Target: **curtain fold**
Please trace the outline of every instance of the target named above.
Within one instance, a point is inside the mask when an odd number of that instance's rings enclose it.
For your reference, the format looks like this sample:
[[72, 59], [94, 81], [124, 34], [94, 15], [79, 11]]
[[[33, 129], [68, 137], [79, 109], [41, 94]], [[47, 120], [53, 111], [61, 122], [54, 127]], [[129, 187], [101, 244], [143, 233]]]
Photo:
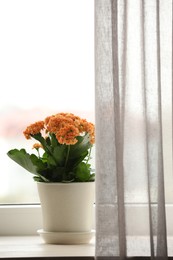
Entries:
[[157, 257], [166, 259], [168, 255], [166, 214], [166, 200], [171, 201], [173, 193], [168, 194], [164, 184], [172, 181], [167, 174], [172, 168], [165, 158], [171, 158], [170, 144], [165, 146], [167, 136], [172, 144], [172, 57], [172, 0], [95, 0], [95, 75], [96, 81], [95, 85], [96, 123], [96, 252], [96, 258], [103, 257], [116, 257], [123, 259], [129, 256], [149, 256], [153, 259]]

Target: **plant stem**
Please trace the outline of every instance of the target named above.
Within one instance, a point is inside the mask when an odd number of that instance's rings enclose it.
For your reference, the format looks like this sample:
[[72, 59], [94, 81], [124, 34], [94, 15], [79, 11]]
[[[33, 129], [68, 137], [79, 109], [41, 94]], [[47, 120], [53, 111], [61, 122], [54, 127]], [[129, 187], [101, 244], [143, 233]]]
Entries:
[[65, 166], [65, 170], [63, 174], [63, 181], [66, 181], [67, 179], [67, 177], [66, 168], [69, 156], [70, 149], [70, 145], [67, 146], [67, 151], [65, 163], [64, 168]]
[[39, 149], [37, 149], [38, 155], [39, 159], [40, 158], [40, 154]]
[[70, 145], [68, 145], [67, 148], [67, 153], [65, 163], [65, 168], [66, 168], [69, 156], [70, 149]]

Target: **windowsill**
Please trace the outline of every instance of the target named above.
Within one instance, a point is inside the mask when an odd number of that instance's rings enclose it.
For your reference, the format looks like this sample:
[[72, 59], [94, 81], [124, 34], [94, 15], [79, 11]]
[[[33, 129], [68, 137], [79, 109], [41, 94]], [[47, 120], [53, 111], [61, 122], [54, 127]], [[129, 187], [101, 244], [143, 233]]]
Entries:
[[0, 239], [0, 258], [14, 258], [45, 257], [90, 257], [88, 258], [93, 257], [94, 258], [95, 251], [95, 247], [94, 238], [89, 244], [73, 245], [59, 245], [45, 244], [41, 237], [39, 236], [1, 236]]
[[[27, 258], [38, 259], [44, 258], [43, 259], [57, 258], [65, 260], [66, 259], [94, 259], [95, 251], [95, 237], [89, 244], [73, 245], [61, 245], [45, 244], [40, 236], [36, 235], [37, 236], [0, 236], [0, 259], [18, 259], [16, 258], [23, 259]], [[150, 258], [150, 254], [149, 237], [145, 236], [127, 236], [127, 247], [128, 257], [132, 258], [137, 257], [142, 259], [142, 257]], [[168, 237], [168, 254], [170, 259], [173, 259], [173, 237]]]

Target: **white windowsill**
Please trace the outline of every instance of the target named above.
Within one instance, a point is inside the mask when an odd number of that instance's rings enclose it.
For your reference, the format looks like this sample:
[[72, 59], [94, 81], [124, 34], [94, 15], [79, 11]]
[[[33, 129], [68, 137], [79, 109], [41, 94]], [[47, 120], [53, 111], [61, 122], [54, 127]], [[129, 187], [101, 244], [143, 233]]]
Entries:
[[[95, 253], [95, 237], [89, 244], [73, 245], [61, 245], [45, 244], [42, 239], [38, 236], [0, 236], [0, 258], [7, 259], [18, 258], [22, 259], [27, 258], [44, 258], [46, 257], [67, 258], [88, 259], [94, 259]], [[129, 257], [150, 257], [150, 251], [149, 238], [146, 236], [127, 236], [127, 251]], [[168, 237], [168, 257], [173, 256], [173, 237]]]
[[[42, 228], [42, 224], [41, 209], [40, 205], [9, 206], [0, 206], [0, 258], [4, 258], [47, 257], [85, 257], [94, 258], [95, 252], [95, 237], [90, 244], [72, 245], [57, 245], [45, 244], [41, 237], [37, 233], [38, 229]], [[148, 236], [149, 232], [147, 225], [140, 225], [145, 222], [147, 218], [147, 205], [126, 205], [126, 213], [128, 217], [127, 230], [127, 252], [130, 252], [130, 256], [141, 256], [141, 252], [143, 252], [143, 256], [149, 256], [149, 240]], [[173, 222], [172, 218], [173, 214], [173, 205], [171, 204], [166, 205], [168, 245], [168, 250], [169, 256], [173, 256]], [[95, 229], [95, 216], [93, 219], [93, 229]]]
[[95, 251], [95, 244], [94, 237], [89, 244], [73, 245], [59, 245], [45, 244], [40, 236], [1, 236], [0, 239], [0, 258], [16, 258], [21, 257], [19, 258], [32, 257], [94, 257]]

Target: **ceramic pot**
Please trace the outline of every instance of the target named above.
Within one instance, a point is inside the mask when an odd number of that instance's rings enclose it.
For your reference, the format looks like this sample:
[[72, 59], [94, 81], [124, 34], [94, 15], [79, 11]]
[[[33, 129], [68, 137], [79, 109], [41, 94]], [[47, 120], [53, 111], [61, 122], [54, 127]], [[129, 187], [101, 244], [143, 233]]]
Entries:
[[93, 234], [92, 226], [93, 222], [93, 216], [95, 192], [95, 182], [66, 183], [44, 183], [38, 182], [37, 184], [40, 201], [41, 205], [43, 225], [43, 230], [39, 230], [38, 232], [43, 238], [45, 242], [50, 243], [64, 244], [71, 243], [88, 243], [90, 240]]

